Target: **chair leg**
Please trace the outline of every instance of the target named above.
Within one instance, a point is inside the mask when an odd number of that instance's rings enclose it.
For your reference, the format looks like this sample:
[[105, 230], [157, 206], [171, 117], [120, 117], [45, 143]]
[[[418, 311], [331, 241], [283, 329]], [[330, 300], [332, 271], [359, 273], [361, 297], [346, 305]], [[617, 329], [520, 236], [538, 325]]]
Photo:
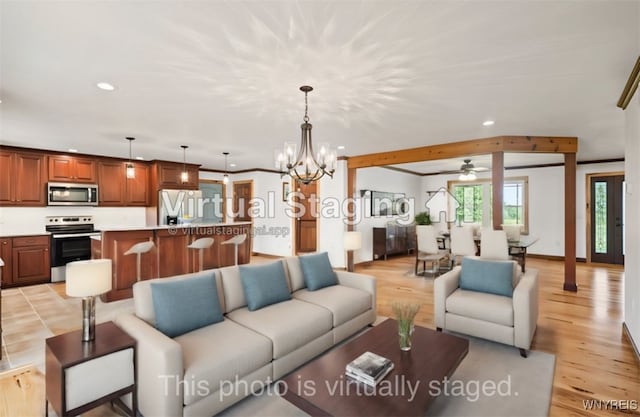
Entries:
[[418, 269], [419, 261], [416, 257], [415, 268], [415, 273], [413, 274], [418, 275]]
[[519, 348], [520, 353], [521, 357], [526, 358], [527, 358], [527, 353], [525, 349], [521, 348]]
[[436, 331], [441, 332], [442, 332], [443, 329], [440, 327], [436, 327]]

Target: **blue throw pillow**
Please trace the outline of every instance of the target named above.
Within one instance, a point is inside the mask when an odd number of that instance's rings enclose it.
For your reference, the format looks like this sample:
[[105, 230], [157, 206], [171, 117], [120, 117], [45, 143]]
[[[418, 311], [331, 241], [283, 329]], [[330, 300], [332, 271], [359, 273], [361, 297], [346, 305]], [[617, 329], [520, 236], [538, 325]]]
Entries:
[[288, 286], [283, 265], [281, 261], [271, 263], [251, 266], [243, 265], [239, 266], [239, 271], [247, 306], [250, 311], [254, 311], [269, 305], [292, 299]]
[[306, 287], [310, 291], [314, 291], [326, 287], [338, 284], [337, 276], [333, 269], [329, 260], [327, 252], [317, 254], [301, 256], [299, 258], [301, 267], [303, 274]]
[[169, 337], [176, 337], [196, 329], [212, 324], [223, 321], [223, 315], [220, 306], [215, 279], [212, 275], [175, 281], [151, 283], [151, 289], [156, 321], [156, 328]]
[[513, 272], [513, 262], [490, 261], [486, 260], [469, 258], [463, 258], [459, 285], [461, 289], [476, 291], [511, 297], [513, 296], [512, 276]]

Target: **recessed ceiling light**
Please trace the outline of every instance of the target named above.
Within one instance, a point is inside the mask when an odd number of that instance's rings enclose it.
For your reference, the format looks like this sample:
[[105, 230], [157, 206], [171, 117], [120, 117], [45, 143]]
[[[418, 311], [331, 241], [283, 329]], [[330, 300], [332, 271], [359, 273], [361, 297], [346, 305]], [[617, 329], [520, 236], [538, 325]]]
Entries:
[[115, 88], [112, 84], [105, 82], [100, 82], [95, 85], [98, 87], [98, 88], [106, 91], [111, 91], [115, 90]]
[[345, 146], [343, 145], [341, 145], [336, 148], [339, 150], [344, 150], [345, 148]]
[[69, 148], [68, 151], [72, 153], [77, 153], [78, 151], [78, 150], [73, 148]]
[[238, 166], [234, 163], [230, 163], [229, 166], [231, 167], [235, 167]]
[[491, 120], [487, 120], [483, 122], [483, 126], [489, 126], [494, 125], [495, 121]]
[[135, 159], [138, 160], [143, 160], [144, 158], [140, 156], [136, 156]]

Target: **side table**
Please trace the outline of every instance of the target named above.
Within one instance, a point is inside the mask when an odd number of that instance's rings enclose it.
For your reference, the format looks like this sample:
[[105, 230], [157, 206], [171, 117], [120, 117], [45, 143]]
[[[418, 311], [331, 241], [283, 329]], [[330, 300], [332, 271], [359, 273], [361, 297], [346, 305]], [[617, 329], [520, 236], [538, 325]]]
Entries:
[[[81, 330], [71, 332], [46, 339], [46, 391], [45, 416], [48, 416], [49, 403], [60, 417], [75, 416], [106, 402], [114, 401], [130, 415], [134, 417], [137, 409], [135, 358], [136, 341], [112, 322], [95, 325], [95, 340], [88, 342], [82, 342]], [[128, 393], [132, 394], [132, 407], [130, 410], [119, 398]]]

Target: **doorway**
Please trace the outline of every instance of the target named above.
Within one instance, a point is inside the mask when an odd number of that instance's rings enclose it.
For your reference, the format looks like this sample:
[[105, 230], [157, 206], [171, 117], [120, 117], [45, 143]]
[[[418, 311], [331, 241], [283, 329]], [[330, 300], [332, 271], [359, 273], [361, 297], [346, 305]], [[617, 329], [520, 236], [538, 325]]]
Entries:
[[589, 261], [594, 262], [614, 264], [624, 264], [624, 176], [620, 173], [612, 173], [610, 174], [594, 174], [588, 175], [588, 206], [589, 211], [588, 234], [588, 246]]
[[253, 184], [252, 179], [247, 181], [233, 181], [233, 202], [234, 222], [251, 222], [252, 220], [250, 213], [251, 206], [250, 202], [252, 198]]
[[298, 205], [295, 207], [300, 207], [300, 211], [298, 215], [295, 219], [295, 254], [317, 251], [317, 207], [318, 203], [317, 186], [317, 182], [313, 182], [309, 184], [305, 184], [300, 182], [294, 182], [297, 191], [294, 195], [294, 200]]

